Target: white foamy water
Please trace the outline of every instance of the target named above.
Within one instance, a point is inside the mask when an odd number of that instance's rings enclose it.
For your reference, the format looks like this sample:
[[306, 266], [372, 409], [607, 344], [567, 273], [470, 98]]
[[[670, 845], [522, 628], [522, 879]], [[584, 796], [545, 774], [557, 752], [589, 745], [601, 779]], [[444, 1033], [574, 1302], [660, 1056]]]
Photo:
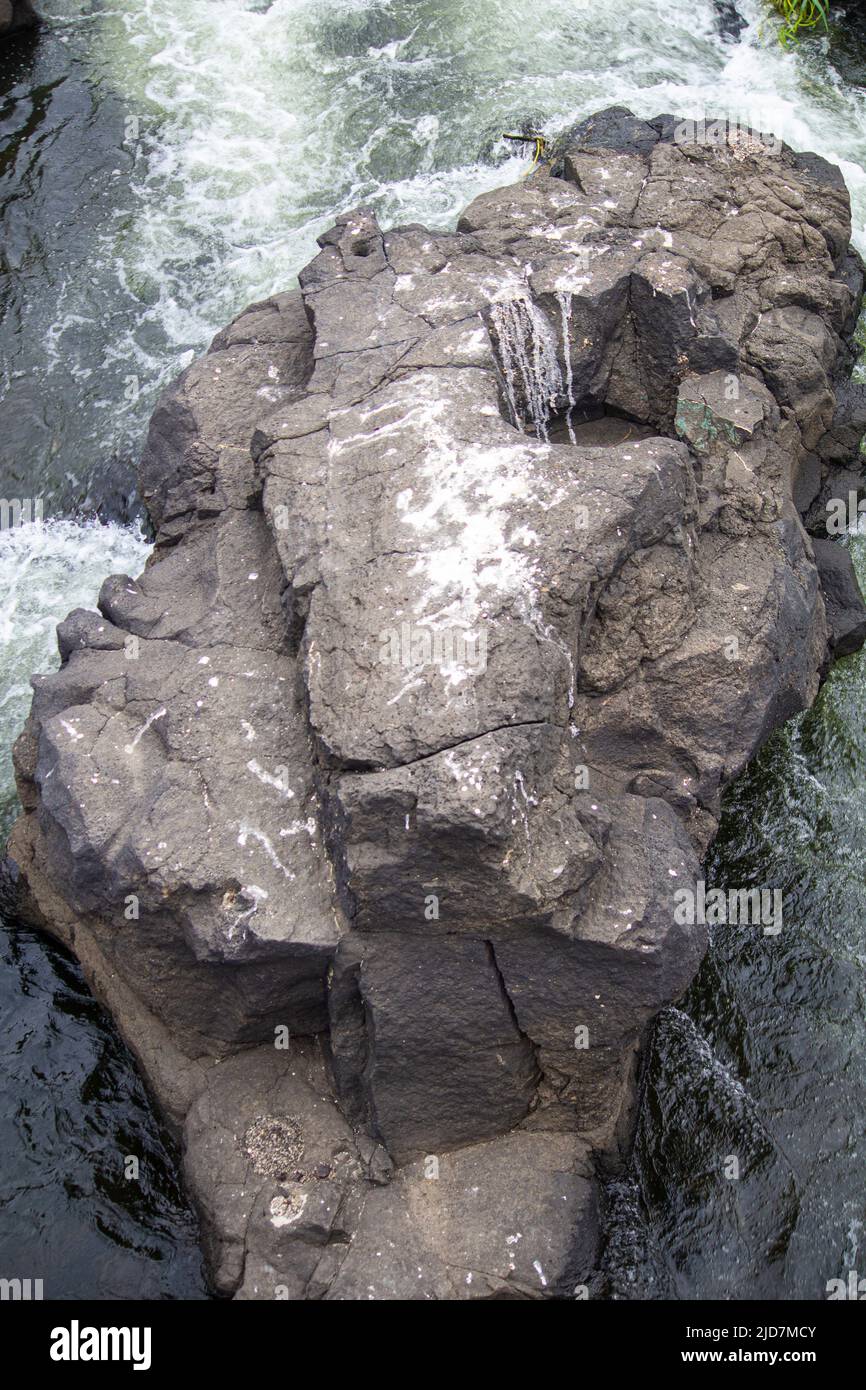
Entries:
[[5, 829], [14, 803], [11, 746], [26, 718], [31, 697], [30, 674], [53, 670], [59, 663], [55, 634], [56, 625], [73, 607], [93, 607], [103, 580], [111, 571], [139, 575], [150, 549], [138, 530], [69, 521], [55, 521], [0, 531], [0, 592], [3, 602], [0, 611], [0, 830]]
[[[866, 101], [827, 69], [823, 41], [784, 51], [760, 0], [741, 0], [741, 10], [753, 22], [739, 44], [724, 43], [716, 30], [710, 0], [512, 0], [384, 0], [136, 0], [97, 9], [87, 22], [88, 49], [99, 76], [128, 106], [138, 215], [115, 247], [118, 278], [136, 283], [149, 305], [142, 314], [178, 351], [199, 346], [245, 302], [287, 286], [315, 249], [315, 237], [339, 212], [363, 202], [373, 205], [385, 225], [415, 220], [446, 228], [477, 192], [517, 178], [530, 161], [511, 156], [499, 136], [525, 118], [552, 134], [606, 104], [627, 104], [642, 116], [673, 110], [686, 116], [721, 115], [779, 135], [795, 147], [814, 150], [841, 164], [855, 200], [857, 241], [866, 247]], [[133, 344], [115, 343], [112, 351], [158, 368], [144, 333]], [[72, 0], [58, 0], [56, 10], [69, 15], [70, 34], [81, 22]]]

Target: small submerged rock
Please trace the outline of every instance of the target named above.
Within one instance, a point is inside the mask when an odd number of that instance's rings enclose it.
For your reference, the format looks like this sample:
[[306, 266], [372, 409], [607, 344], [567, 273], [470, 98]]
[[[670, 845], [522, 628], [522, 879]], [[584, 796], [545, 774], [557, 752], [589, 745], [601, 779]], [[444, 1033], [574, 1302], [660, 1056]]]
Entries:
[[723, 36], [735, 42], [739, 40], [740, 34], [748, 26], [748, 22], [740, 13], [733, 0], [714, 0], [714, 6], [717, 24], [719, 31]]

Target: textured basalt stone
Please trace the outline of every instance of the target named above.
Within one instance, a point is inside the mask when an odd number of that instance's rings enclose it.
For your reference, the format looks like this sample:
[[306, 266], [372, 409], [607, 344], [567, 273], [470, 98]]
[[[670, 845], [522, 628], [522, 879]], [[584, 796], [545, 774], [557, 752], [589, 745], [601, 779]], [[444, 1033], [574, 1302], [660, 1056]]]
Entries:
[[616, 1165], [631, 1141], [638, 1051], [655, 1014], [686, 988], [704, 953], [704, 930], [674, 920], [674, 891], [695, 883], [725, 788], [776, 725], [811, 702], [830, 659], [864, 640], [864, 611], [843, 548], [810, 541], [797, 510], [818, 508], [856, 458], [866, 414], [847, 380], [862, 282], [843, 181], [826, 162], [740, 133], [709, 142], [669, 115], [646, 122], [617, 107], [565, 134], [548, 169], [474, 200], [450, 235], [413, 226], [384, 233], [364, 208], [339, 217], [295, 291], [250, 307], [166, 393], [153, 417], [141, 480], [158, 541], [143, 577], [107, 579], [97, 613], [75, 612], [59, 629], [60, 671], [36, 679], [32, 715], [15, 751], [23, 813], [12, 835], [8, 878], [24, 912], [68, 943], [117, 1017], [167, 1112], [184, 1133], [186, 1178], [203, 1215], [207, 1256], [217, 1288], [244, 1298], [544, 1297], [591, 1283], [597, 1224], [594, 1164]]

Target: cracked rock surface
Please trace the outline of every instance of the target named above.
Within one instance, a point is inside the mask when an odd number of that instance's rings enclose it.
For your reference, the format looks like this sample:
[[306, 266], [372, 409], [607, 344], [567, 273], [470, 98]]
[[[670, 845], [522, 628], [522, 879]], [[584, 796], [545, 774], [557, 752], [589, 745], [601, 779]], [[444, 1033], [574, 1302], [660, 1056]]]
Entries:
[[832, 656], [861, 645], [866, 617], [846, 551], [822, 535], [814, 547], [800, 519], [853, 473], [866, 411], [847, 378], [863, 280], [841, 174], [822, 160], [747, 136], [696, 143], [673, 116], [645, 122], [614, 108], [567, 132], [547, 169], [476, 199], [450, 234], [413, 226], [384, 233], [364, 208], [340, 217], [295, 290], [248, 308], [166, 392], [152, 420], [141, 480], [157, 543], [144, 576], [107, 579], [96, 612], [75, 611], [59, 628], [61, 670], [35, 679], [32, 714], [15, 750], [23, 810], [9, 845], [23, 912], [69, 945], [117, 1019], [165, 1111], [183, 1134], [186, 1180], [199, 1209], [214, 1287], [243, 1299], [539, 1298], [593, 1288], [598, 1231], [597, 1167], [620, 1163], [632, 1136], [639, 1048], [653, 1017], [689, 985], [705, 949], [704, 929], [676, 922], [673, 893], [696, 883], [725, 788], [776, 725], [810, 703]]

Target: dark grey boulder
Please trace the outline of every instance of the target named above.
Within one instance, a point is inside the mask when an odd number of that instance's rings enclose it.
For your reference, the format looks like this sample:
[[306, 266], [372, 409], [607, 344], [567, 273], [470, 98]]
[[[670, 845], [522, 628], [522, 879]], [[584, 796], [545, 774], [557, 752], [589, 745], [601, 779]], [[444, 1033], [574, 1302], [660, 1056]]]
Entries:
[[831, 636], [832, 657], [837, 658], [859, 651], [866, 640], [866, 614], [849, 550], [836, 540], [815, 538], [813, 544]]
[[847, 379], [863, 276], [850, 245], [848, 193], [827, 165], [753, 133], [660, 117], [648, 123], [617, 107], [566, 133], [549, 168], [475, 199], [452, 234], [412, 226], [384, 232], [366, 208], [341, 215], [293, 291], [250, 307], [167, 392], [155, 412], [140, 474], [157, 541], [144, 575], [108, 578], [95, 613], [76, 611], [59, 627], [60, 670], [35, 680], [32, 713], [14, 751], [23, 811], [11, 838], [8, 879], [20, 911], [69, 944], [115, 1015], [185, 1145], [186, 1178], [202, 1213], [209, 1266], [219, 1290], [243, 1298], [537, 1298], [591, 1290], [598, 1229], [595, 1171], [620, 1165], [634, 1134], [638, 1056], [655, 1015], [689, 985], [705, 948], [705, 928], [674, 911], [680, 889], [695, 889], [725, 788], [776, 726], [812, 701], [831, 657], [862, 643], [866, 623], [846, 552], [811, 542], [800, 517], [832, 499], [845, 468], [855, 480], [866, 411]]

